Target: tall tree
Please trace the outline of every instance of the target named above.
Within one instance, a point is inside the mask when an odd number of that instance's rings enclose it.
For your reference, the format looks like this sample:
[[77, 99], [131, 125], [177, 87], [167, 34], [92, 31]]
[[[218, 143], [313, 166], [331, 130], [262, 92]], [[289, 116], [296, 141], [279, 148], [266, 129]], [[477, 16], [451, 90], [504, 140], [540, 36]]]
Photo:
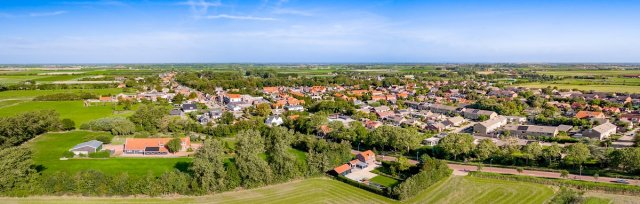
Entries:
[[225, 190], [225, 182], [227, 175], [225, 170], [224, 161], [225, 156], [224, 151], [224, 147], [220, 141], [216, 139], [210, 139], [205, 141], [202, 147], [198, 149], [195, 155], [190, 170], [194, 173], [194, 178], [197, 183], [204, 192], [217, 192]]
[[575, 143], [577, 144], [573, 144], [566, 147], [566, 151], [567, 155], [564, 158], [566, 162], [571, 162], [576, 165], [580, 166], [591, 156], [590, 151], [587, 145], [582, 143]]
[[265, 153], [265, 149], [264, 140], [260, 134], [260, 132], [256, 130], [243, 130], [238, 133], [237, 136], [238, 143], [236, 153], [237, 153], [236, 162], [244, 187], [251, 188], [261, 186], [268, 184], [272, 181], [272, 171], [268, 164], [260, 155]]
[[440, 141], [438, 145], [446, 152], [454, 157], [456, 161], [458, 156], [468, 154], [473, 148], [473, 137], [468, 134], [449, 134]]
[[474, 151], [476, 156], [479, 160], [485, 160], [489, 158], [495, 153], [499, 150], [496, 144], [490, 139], [483, 139], [481, 140], [480, 140]]

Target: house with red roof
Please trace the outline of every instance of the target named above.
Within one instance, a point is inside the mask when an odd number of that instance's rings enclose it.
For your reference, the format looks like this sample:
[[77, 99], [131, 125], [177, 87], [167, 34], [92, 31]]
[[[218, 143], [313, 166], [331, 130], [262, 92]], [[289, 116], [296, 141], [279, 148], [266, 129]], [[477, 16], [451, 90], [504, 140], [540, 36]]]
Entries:
[[605, 118], [605, 116], [602, 112], [590, 111], [579, 111], [575, 116], [576, 118], [581, 119], [598, 118]]
[[[132, 154], [155, 155], [164, 155], [169, 153], [169, 151], [165, 145], [174, 138], [127, 138], [124, 145], [123, 152], [125, 154]], [[188, 137], [183, 137], [185, 138], [180, 138], [181, 142], [181, 147], [182, 147], [180, 151], [185, 151], [192, 146]]]

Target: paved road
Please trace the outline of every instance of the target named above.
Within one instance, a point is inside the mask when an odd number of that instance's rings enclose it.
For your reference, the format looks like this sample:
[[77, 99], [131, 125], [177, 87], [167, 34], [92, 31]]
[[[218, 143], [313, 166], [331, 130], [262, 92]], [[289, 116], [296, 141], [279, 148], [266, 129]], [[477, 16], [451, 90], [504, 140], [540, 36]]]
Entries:
[[[506, 174], [523, 175], [538, 177], [553, 178], [561, 178], [560, 173], [544, 171], [525, 170], [521, 173], [518, 173], [516, 169], [505, 168], [497, 167], [483, 167], [482, 172], [489, 172]], [[447, 165], [454, 170], [454, 175], [466, 175], [470, 171], [476, 171], [478, 166], [471, 165], [451, 164], [451, 163]], [[582, 176], [573, 174], [569, 174], [568, 179], [572, 179], [579, 180], [601, 182], [611, 183], [618, 178], [604, 177], [600, 177], [597, 179], [591, 176]], [[377, 155], [377, 160], [388, 161], [396, 161], [397, 158], [390, 156], [385, 156]], [[640, 185], [640, 180], [625, 179], [632, 185]], [[411, 159], [408, 161], [412, 164], [416, 164], [419, 162]], [[352, 150], [351, 153], [353, 154], [357, 154], [360, 152], [356, 150]]]

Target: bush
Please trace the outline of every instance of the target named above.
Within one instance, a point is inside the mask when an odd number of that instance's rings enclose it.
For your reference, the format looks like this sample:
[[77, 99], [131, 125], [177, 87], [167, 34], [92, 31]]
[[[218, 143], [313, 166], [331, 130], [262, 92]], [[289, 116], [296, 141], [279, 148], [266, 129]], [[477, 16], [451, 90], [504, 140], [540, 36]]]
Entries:
[[99, 151], [95, 152], [89, 153], [88, 157], [93, 158], [109, 158], [110, 156], [110, 152], [108, 151]]
[[33, 100], [36, 101], [66, 101], [79, 100], [92, 99], [96, 99], [99, 97], [90, 93], [55, 93], [57, 94], [44, 95], [35, 97]]
[[72, 158], [76, 155], [74, 153], [70, 151], [67, 151], [63, 153], [62, 157], [67, 158]]
[[400, 200], [404, 200], [414, 196], [423, 190], [443, 179], [448, 177], [453, 171], [448, 167], [446, 162], [441, 160], [436, 160], [426, 156], [422, 158], [422, 171], [410, 177], [403, 182], [395, 186], [391, 191], [391, 195], [396, 198]]
[[75, 128], [75, 122], [73, 120], [66, 118], [64, 120], [63, 118], [61, 122], [62, 126], [61, 129], [65, 131], [74, 130]]
[[96, 139], [96, 140], [100, 141], [105, 144], [107, 144], [111, 143], [112, 139], [112, 137], [111, 136], [103, 135], [99, 135], [101, 136], [97, 136]]
[[135, 132], [135, 125], [130, 121], [124, 118], [115, 117], [111, 118], [103, 118], [91, 121], [84, 124], [80, 127], [81, 129], [99, 131], [106, 131], [110, 132], [114, 135], [127, 135], [131, 134]]
[[182, 147], [180, 138], [175, 138], [166, 143], [165, 146], [169, 151], [169, 152], [174, 153], [180, 151]]

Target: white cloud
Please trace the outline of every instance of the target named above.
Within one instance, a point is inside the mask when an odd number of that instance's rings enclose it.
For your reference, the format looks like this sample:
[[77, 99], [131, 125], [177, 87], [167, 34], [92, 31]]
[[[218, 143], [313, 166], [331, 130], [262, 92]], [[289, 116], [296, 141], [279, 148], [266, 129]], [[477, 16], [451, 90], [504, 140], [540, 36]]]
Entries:
[[62, 11], [45, 12], [39, 12], [29, 13], [28, 16], [33, 17], [37, 17], [54, 16], [61, 15], [67, 13], [67, 11], [64, 11], [60, 10]]
[[303, 16], [313, 16], [314, 14], [310, 12], [306, 11], [293, 9], [283, 8], [276, 8], [271, 12], [274, 14], [294, 15]]
[[194, 17], [198, 18], [203, 16], [207, 14], [210, 7], [218, 7], [222, 5], [220, 1], [216, 1], [196, 0], [189, 0], [189, 1], [177, 3], [180, 5], [185, 5], [190, 7], [191, 12]]
[[277, 20], [276, 18], [264, 17], [246, 16], [230, 15], [224, 14], [221, 14], [217, 15], [213, 15], [205, 16], [202, 18], [209, 19], [224, 19], [243, 20], [248, 20], [267, 21], [273, 21]]

